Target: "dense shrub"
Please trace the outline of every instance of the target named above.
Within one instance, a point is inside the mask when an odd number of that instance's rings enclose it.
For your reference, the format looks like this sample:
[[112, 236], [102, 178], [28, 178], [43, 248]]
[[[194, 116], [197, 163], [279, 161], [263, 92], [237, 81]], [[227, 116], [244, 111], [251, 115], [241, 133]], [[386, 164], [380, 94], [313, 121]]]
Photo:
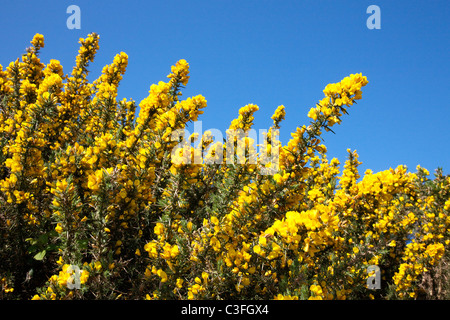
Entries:
[[[79, 41], [81, 45], [72, 73], [66, 74], [57, 59], [43, 65], [38, 54], [44, 46], [44, 36], [37, 34], [21, 60], [14, 61], [4, 70], [0, 65], [0, 297], [5, 299], [381, 299], [448, 298], [448, 263], [450, 192], [450, 178], [439, 169], [432, 180], [427, 170], [420, 167], [412, 174], [403, 166], [376, 173], [367, 170], [360, 178], [358, 154], [350, 150], [342, 170], [337, 159], [328, 159], [321, 135], [340, 122], [349, 107], [362, 97], [362, 89], [369, 81], [360, 74], [353, 74], [336, 83], [327, 85], [322, 99], [309, 111], [310, 125], [297, 128], [286, 146], [281, 145], [275, 135], [285, 115], [284, 106], [279, 106], [272, 117], [273, 124], [256, 152], [251, 138], [233, 137], [228, 144], [214, 140], [210, 132], [189, 137], [191, 143], [180, 143], [179, 130], [197, 120], [207, 102], [201, 94], [181, 101], [181, 90], [189, 81], [189, 64], [182, 59], [172, 67], [168, 82], [151, 85], [148, 97], [140, 102], [138, 116], [136, 101], [117, 98], [117, 89], [127, 66], [126, 53], [116, 55], [112, 64], [104, 67], [101, 76], [91, 83], [87, 80], [88, 68], [98, 49], [99, 36], [94, 33]], [[252, 127], [256, 105], [243, 106], [228, 129], [247, 133]], [[381, 289], [367, 289], [367, 279], [376, 275], [367, 271], [372, 264], [381, 269]]]

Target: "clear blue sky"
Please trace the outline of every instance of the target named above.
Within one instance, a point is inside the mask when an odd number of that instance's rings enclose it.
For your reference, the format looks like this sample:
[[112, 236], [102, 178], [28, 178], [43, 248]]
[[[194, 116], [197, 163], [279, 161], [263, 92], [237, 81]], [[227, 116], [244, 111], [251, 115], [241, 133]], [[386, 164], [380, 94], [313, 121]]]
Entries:
[[[362, 72], [370, 80], [363, 92], [363, 99], [350, 110], [350, 116], [345, 116], [341, 125], [333, 128], [337, 135], [327, 132], [324, 136], [329, 158], [336, 157], [344, 163], [347, 148], [356, 149], [362, 162], [361, 171], [369, 168], [376, 172], [403, 164], [413, 172], [418, 164], [432, 172], [439, 166], [450, 173], [450, 123], [449, 100], [450, 2], [446, 0], [437, 1], [327, 0], [266, 1], [262, 0], [154, 1], [86, 1], [70, 0], [46, 1], [2, 0], [0, 7], [0, 63], [4, 66], [22, 54], [35, 33], [45, 34], [45, 46], [41, 54], [42, 61], [47, 64], [51, 58], [60, 60], [67, 74], [71, 71], [79, 45], [77, 40], [91, 32], [100, 33], [100, 50], [91, 68], [91, 80], [98, 77], [104, 65], [111, 63], [115, 54], [124, 51], [129, 55], [129, 66], [119, 89], [119, 98], [130, 97], [139, 102], [148, 95], [150, 85], [166, 78], [172, 64], [183, 57], [191, 66], [190, 82], [183, 92], [185, 97], [201, 94], [206, 97], [209, 105], [202, 116], [203, 130], [214, 128], [224, 131], [242, 106], [252, 102], [261, 107], [255, 119], [255, 129], [269, 128], [271, 122], [270, 117], [278, 105], [285, 104], [287, 115], [279, 134], [284, 145], [296, 127], [308, 123], [307, 112], [323, 95], [322, 90], [329, 82], [337, 82], [349, 74]], [[81, 8], [81, 30], [70, 30], [66, 27], [67, 7], [74, 4]], [[381, 30], [370, 30], [366, 27], [367, 7], [374, 4], [381, 8]]]

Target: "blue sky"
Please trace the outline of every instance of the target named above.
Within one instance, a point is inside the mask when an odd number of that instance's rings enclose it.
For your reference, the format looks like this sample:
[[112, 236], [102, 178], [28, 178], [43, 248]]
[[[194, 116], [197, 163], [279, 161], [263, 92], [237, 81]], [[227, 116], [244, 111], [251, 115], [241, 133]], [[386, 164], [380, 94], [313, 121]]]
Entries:
[[[179, 59], [186, 59], [191, 66], [190, 82], [183, 92], [185, 97], [201, 94], [208, 100], [208, 106], [199, 120], [203, 120], [203, 130], [214, 128], [224, 131], [237, 115], [239, 108], [249, 103], [256, 103], [260, 108], [255, 117], [255, 129], [265, 129], [271, 125], [271, 116], [278, 105], [285, 104], [287, 115], [280, 131], [281, 141], [286, 144], [295, 128], [309, 122], [306, 114], [323, 96], [322, 90], [328, 83], [335, 82], [352, 73], [363, 73], [370, 81], [363, 91], [363, 99], [349, 110], [350, 116], [345, 116], [341, 125], [333, 128], [336, 134], [328, 133], [324, 135], [329, 158], [336, 157], [344, 163], [347, 148], [356, 149], [362, 162], [361, 173], [368, 169], [378, 172], [404, 163], [413, 172], [419, 163], [432, 173], [436, 167], [443, 167], [445, 173], [450, 173], [449, 87], [450, 1], [315, 0], [279, 1], [256, 0], [162, 1], [84, 1], [72, 0], [46, 1], [2, 0], [0, 14], [0, 64], [6, 66], [23, 53], [35, 33], [42, 33], [45, 37], [45, 47], [41, 52], [41, 60], [47, 64], [51, 58], [60, 60], [66, 73], [71, 72], [79, 45], [78, 40], [91, 32], [100, 33], [100, 49], [91, 68], [90, 80], [98, 77], [103, 66], [112, 62], [114, 55], [124, 50], [129, 56], [128, 70], [119, 88], [119, 98], [132, 98], [138, 102], [147, 96], [151, 84], [166, 80], [171, 66]], [[368, 5], [379, 5], [381, 12], [381, 30], [369, 30], [366, 25]], [[81, 30], [66, 28], [67, 7], [74, 4], [81, 8]]]

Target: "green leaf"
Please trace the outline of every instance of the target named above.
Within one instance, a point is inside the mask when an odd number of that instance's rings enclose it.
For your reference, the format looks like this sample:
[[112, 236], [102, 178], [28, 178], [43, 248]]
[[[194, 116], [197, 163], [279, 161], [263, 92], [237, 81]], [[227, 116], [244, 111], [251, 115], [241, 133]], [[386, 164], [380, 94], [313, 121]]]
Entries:
[[39, 242], [35, 239], [33, 238], [28, 238], [24, 240], [30, 243], [30, 244], [34, 246], [35, 245]]
[[46, 250], [42, 250], [44, 251], [41, 251], [34, 256], [35, 261], [36, 260], [40, 260], [39, 261], [43, 259], [46, 253]]
[[48, 234], [43, 234], [38, 237], [38, 242], [41, 244], [46, 244], [48, 241]]
[[28, 253], [31, 254], [33, 253], [37, 250], [37, 246], [33, 245], [28, 248]]

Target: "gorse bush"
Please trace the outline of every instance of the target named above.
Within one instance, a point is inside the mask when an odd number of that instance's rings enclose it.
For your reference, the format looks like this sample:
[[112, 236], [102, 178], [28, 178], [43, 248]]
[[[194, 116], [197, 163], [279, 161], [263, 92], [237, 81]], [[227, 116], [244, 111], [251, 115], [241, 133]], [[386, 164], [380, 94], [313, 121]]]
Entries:
[[[99, 36], [93, 33], [80, 40], [81, 45], [72, 73], [66, 74], [57, 59], [43, 65], [38, 54], [44, 46], [44, 36], [36, 34], [25, 54], [4, 69], [0, 65], [0, 298], [8, 299], [369, 299], [448, 298], [448, 263], [450, 192], [450, 179], [438, 169], [433, 180], [426, 169], [417, 166], [417, 173], [411, 173], [403, 166], [376, 173], [367, 170], [360, 178], [358, 154], [350, 149], [342, 171], [338, 159], [328, 159], [321, 135], [340, 122], [351, 106], [362, 97], [362, 89], [369, 81], [360, 74], [352, 74], [341, 81], [325, 86], [323, 98], [308, 113], [312, 123], [297, 128], [285, 147], [274, 136], [286, 114], [282, 105], [274, 111], [273, 122], [257, 154], [250, 137], [232, 138], [230, 145], [214, 140], [210, 132], [190, 136], [187, 144], [180, 144], [182, 138], [173, 134], [199, 118], [207, 104], [202, 95], [182, 100], [181, 93], [189, 78], [189, 64], [183, 59], [172, 67], [167, 81], [152, 85], [148, 96], [140, 102], [138, 116], [136, 101], [117, 98], [117, 89], [127, 67], [128, 57], [124, 52], [116, 55], [112, 64], [104, 67], [101, 76], [91, 83], [87, 80], [88, 68], [99, 48]], [[247, 133], [252, 127], [256, 104], [242, 107], [228, 129]], [[375, 276], [368, 266], [378, 266], [380, 270], [380, 288], [373, 290], [367, 287]], [[242, 142], [246, 147], [225, 153]], [[276, 168], [274, 174], [263, 174], [267, 168]]]

